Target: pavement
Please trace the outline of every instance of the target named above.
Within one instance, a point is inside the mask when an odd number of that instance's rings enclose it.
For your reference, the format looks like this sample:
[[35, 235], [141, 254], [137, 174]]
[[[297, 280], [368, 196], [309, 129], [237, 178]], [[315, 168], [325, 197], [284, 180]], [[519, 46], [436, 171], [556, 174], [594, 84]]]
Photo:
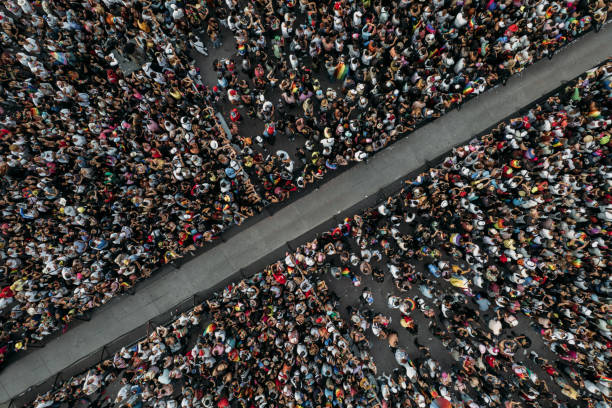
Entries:
[[33, 350], [8, 366], [0, 374], [0, 401], [7, 401], [50, 377], [55, 376], [67, 367], [157, 316], [174, 308], [183, 300], [198, 292], [215, 286], [231, 277], [240, 276], [237, 272], [253, 266], [256, 260], [267, 263], [271, 256], [276, 257], [283, 253], [287, 243], [299, 237], [300, 242], [312, 237], [315, 230], [328, 226], [335, 215], [354, 211], [355, 206], [434, 159], [520, 109], [536, 99], [609, 57], [612, 41], [612, 31], [609, 24], [596, 34], [592, 32], [562, 50], [551, 60], [540, 61], [508, 81], [507, 86], [495, 88], [465, 104], [460, 111], [449, 112], [441, 118], [423, 127], [377, 154], [367, 163], [362, 163], [340, 174], [309, 194], [276, 211], [272, 216], [240, 228], [240, 232], [201, 255], [183, 264], [180, 269], [164, 268], [153, 277], [139, 284], [134, 296], [125, 296], [112, 301], [94, 313], [90, 321], [83, 322], [47, 344], [44, 348]]

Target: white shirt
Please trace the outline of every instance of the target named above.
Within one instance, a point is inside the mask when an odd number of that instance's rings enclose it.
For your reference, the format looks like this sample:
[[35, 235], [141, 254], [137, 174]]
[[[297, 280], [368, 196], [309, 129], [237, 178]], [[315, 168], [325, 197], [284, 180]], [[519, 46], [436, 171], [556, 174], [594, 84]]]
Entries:
[[491, 319], [489, 322], [488, 326], [491, 331], [497, 336], [499, 336], [501, 332], [502, 326], [501, 322], [499, 320], [495, 319]]

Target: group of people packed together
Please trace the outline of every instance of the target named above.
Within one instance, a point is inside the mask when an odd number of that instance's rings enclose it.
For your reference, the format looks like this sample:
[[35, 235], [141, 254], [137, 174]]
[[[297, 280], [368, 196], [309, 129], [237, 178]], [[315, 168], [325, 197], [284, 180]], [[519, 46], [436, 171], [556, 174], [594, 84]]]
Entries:
[[[212, 61], [217, 78], [208, 78], [212, 101], [230, 111], [230, 131], [242, 154], [245, 169], [257, 185], [264, 203], [282, 201], [330, 171], [347, 164], [366, 160], [373, 154], [420, 125], [457, 107], [467, 99], [501, 83], [536, 60], [547, 57], [585, 31], [604, 22], [611, 4], [603, 1], [552, 2], [541, 0], [491, 0], [387, 1], [377, 0], [283, 1], [259, 0], [250, 2], [227, 0], [208, 21], [207, 31], [216, 41], [229, 31], [236, 43], [235, 54]], [[245, 116], [256, 118], [257, 130], [253, 131], [252, 121], [243, 129], [239, 124]], [[288, 150], [280, 140], [293, 142]]]
[[92, 0], [84, 2], [7, 0], [0, 9], [1, 40], [0, 73], [0, 256], [2, 326], [0, 336], [0, 362], [9, 354], [64, 328], [75, 317], [108, 301], [160, 266], [217, 239], [221, 232], [260, 211], [259, 199], [208, 100], [202, 80], [188, 53], [192, 47], [188, 35], [192, 27], [200, 27], [209, 13], [205, 5], [194, 2], [180, 6], [184, 17], [176, 17], [177, 5], [171, 2]]
[[[36, 408], [69, 406], [189, 408], [230, 407], [432, 407], [610, 407], [612, 340], [610, 250], [612, 223], [612, 165], [609, 158], [611, 133], [612, 61], [607, 61], [566, 86], [563, 90], [480, 137], [455, 149], [442, 163], [405, 182], [400, 192], [340, 224], [248, 279], [231, 284], [167, 326], [158, 327], [149, 337], [116, 353], [114, 357], [61, 384], [31, 403]], [[376, 367], [388, 363], [374, 360], [384, 343], [395, 360], [394, 368], [385, 372]], [[330, 287], [350, 287], [361, 292], [349, 304]], [[381, 298], [377, 285], [391, 284], [391, 290]]]
[[[339, 165], [363, 160], [424, 120], [436, 117], [460, 103], [467, 96], [479, 93], [577, 37], [580, 33], [605, 23], [609, 5], [604, 1], [557, 2], [545, 0], [487, 1], [327, 1], [323, 2], [208, 0], [167, 1], [85, 0], [81, 2], [8, 0], [0, 7], [0, 196], [0, 270], [2, 325], [0, 336], [0, 364], [6, 356], [65, 328], [71, 320], [108, 301], [163, 265], [219, 238], [220, 233], [314, 181]], [[221, 44], [224, 27], [232, 31], [237, 41], [236, 57], [215, 60], [218, 77], [203, 81], [193, 57]], [[254, 140], [240, 133], [240, 112], [261, 118], [264, 130]], [[279, 138], [306, 140], [292, 156], [285, 151], [267, 154], [267, 147]], [[227, 133], [217, 119], [215, 108], [224, 101], [235, 105]], [[318, 78], [322, 70], [342, 87], [323, 89]]]
[[[468, 96], [479, 93], [562, 46], [583, 32], [606, 22], [609, 4], [602, 0], [558, 3], [546, 0], [487, 1], [330, 1], [144, 0], [85, 0], [81, 2], [6, 0], [0, 9], [0, 183], [2, 220], [0, 226], [0, 307], [4, 316], [0, 336], [0, 363], [10, 354], [67, 327], [70, 321], [125, 291], [163, 265], [219, 238], [221, 232], [262, 210], [264, 206], [282, 200], [339, 165], [363, 160], [423, 121], [440, 115]], [[237, 41], [236, 57], [215, 61], [218, 78], [203, 81], [193, 57], [221, 44], [224, 27], [232, 31]], [[240, 112], [261, 118], [264, 131], [253, 140], [240, 134]], [[280, 138], [306, 138], [293, 157], [285, 151], [265, 155], [268, 145]], [[215, 114], [221, 99], [235, 105], [227, 133]], [[316, 77], [323, 70], [342, 87], [323, 89]]]

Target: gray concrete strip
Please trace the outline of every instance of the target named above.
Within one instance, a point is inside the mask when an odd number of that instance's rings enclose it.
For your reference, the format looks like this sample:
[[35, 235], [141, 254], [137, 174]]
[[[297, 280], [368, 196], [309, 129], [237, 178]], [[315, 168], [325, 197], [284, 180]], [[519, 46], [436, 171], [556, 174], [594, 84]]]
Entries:
[[0, 375], [0, 401], [6, 401], [54, 375], [77, 361], [175, 306], [194, 293], [212, 287], [266, 255], [283, 247], [286, 243], [304, 234], [383, 188], [490, 126], [610, 56], [612, 49], [612, 31], [608, 25], [598, 33], [590, 33], [560, 52], [551, 60], [543, 60], [528, 68], [519, 76], [510, 79], [506, 87], [498, 87], [469, 102], [459, 111], [454, 111], [418, 130], [378, 154], [367, 164], [360, 164], [330, 180], [315, 191], [279, 210], [272, 216], [254, 224], [198, 257], [186, 262], [178, 271], [167, 268], [139, 285], [135, 295], [123, 297], [110, 303], [93, 314], [91, 321], [80, 324], [42, 348], [31, 352], [7, 367]]

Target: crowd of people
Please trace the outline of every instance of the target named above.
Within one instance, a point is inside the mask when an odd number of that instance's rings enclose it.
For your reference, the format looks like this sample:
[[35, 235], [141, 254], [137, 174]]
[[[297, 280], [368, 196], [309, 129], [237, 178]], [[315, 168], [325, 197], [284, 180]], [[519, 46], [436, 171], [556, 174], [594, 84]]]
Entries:
[[2, 215], [0, 230], [0, 268], [2, 324], [0, 335], [0, 364], [7, 355], [64, 328], [72, 319], [102, 304], [152, 273], [155, 269], [218, 238], [220, 232], [261, 210], [260, 200], [216, 116], [198, 71], [188, 54], [198, 43], [187, 35], [202, 24], [209, 11], [197, 1], [181, 5], [180, 10], [174, 2], [92, 0], [83, 2], [7, 0], [0, 9], [1, 40], [0, 91], [0, 204]]
[[[241, 150], [247, 172], [262, 188], [260, 195], [267, 202], [275, 203], [287, 199], [294, 190], [301, 189], [337, 167], [364, 160], [416, 127], [457, 107], [467, 99], [501, 83], [534, 61], [547, 57], [585, 31], [606, 21], [610, 3], [603, 1], [551, 2], [543, 0], [525, 1], [393, 1], [371, 0], [356, 1], [262, 0], [247, 2], [229, 0], [208, 20], [207, 33], [217, 41], [229, 29], [236, 42], [236, 54], [212, 61], [217, 77], [210, 80], [212, 101], [230, 105], [231, 130]], [[240, 120], [246, 116], [259, 119], [259, 128], [254, 134], [251, 121], [246, 129], [241, 129]], [[276, 140], [300, 141], [291, 145], [294, 151], [274, 148]]]
[[[362, 160], [427, 119], [438, 116], [470, 95], [479, 93], [606, 20], [608, 4], [602, 0], [561, 3], [543, 1], [435, 2], [431, 5], [417, 2], [339, 1], [325, 3], [281, 1], [145, 1], [89, 0], [84, 2], [7, 0], [0, 11], [1, 39], [0, 159], [2, 223], [0, 227], [1, 283], [0, 307], [4, 315], [0, 339], [0, 363], [10, 354], [67, 327], [68, 322], [107, 301], [163, 265], [217, 239], [222, 231], [261, 211], [264, 205], [282, 200], [339, 165]], [[220, 46], [223, 26], [235, 34], [243, 79], [239, 79], [235, 60], [216, 61], [217, 85], [206, 87], [192, 58], [194, 53], [208, 55], [207, 45]], [[253, 149], [253, 143], [267, 146], [279, 137], [293, 138], [299, 134], [308, 140], [297, 152], [302, 162], [296, 164], [287, 152], [268, 155]], [[240, 134], [240, 111], [264, 120], [264, 131], [254, 141]], [[215, 108], [222, 97], [237, 107], [232, 113], [229, 135], [217, 120]], [[341, 81], [341, 90], [322, 89], [316, 75], [325, 70], [331, 79]], [[270, 100], [277, 88], [282, 102]]]
[[[37, 399], [32, 406], [40, 408], [65, 404], [72, 406], [85, 403], [89, 406], [143, 407], [262, 407], [271, 406], [304, 407], [325, 406], [326, 401], [352, 403], [367, 407], [376, 397], [367, 374], [376, 371], [371, 361], [352, 355], [349, 347], [347, 326], [335, 309], [336, 301], [314, 266], [309, 267], [313, 274], [279, 263], [250, 278], [230, 286], [167, 326], [160, 326], [147, 338], [132, 347], [123, 349], [107, 360], [79, 377], [65, 383], [52, 393]], [[115, 396], [108, 395], [104, 389], [112, 383], [118, 390]], [[188, 345], [194, 331], [197, 337]]]
[[[453, 151], [441, 164], [405, 182], [402, 191], [376, 206], [351, 217], [254, 276], [228, 286], [169, 325], [157, 328], [149, 337], [38, 398], [31, 405], [37, 408], [84, 405], [127, 407], [406, 407], [610, 407], [612, 340], [610, 260], [612, 165], [609, 160], [611, 131], [612, 61], [606, 61], [540, 104]], [[372, 346], [385, 341], [397, 364], [391, 372], [379, 371]], [[330, 290], [332, 283], [362, 289], [358, 300], [344, 310], [345, 301]], [[449, 365], [431, 341], [423, 341], [422, 334], [436, 338], [453, 361]], [[374, 285], [392, 281], [394, 290], [382, 299]], [[528, 323], [533, 330], [513, 331]], [[398, 327], [392, 313], [401, 315]]]
[[[441, 341], [455, 362], [449, 372], [440, 366], [426, 345], [416, 342], [422, 357], [412, 362], [405, 349], [398, 347], [398, 332], [387, 329], [391, 319], [384, 314], [371, 312], [373, 298], [371, 289], [363, 288], [361, 307], [351, 309], [351, 320], [361, 333], [369, 327], [375, 336], [387, 340], [410, 381], [427, 385], [430, 396], [440, 394], [458, 406], [556, 406], [609, 407], [612, 395], [610, 386], [612, 343], [610, 252], [612, 217], [612, 165], [608, 159], [611, 133], [612, 61], [607, 61], [555, 96], [495, 129], [481, 139], [455, 149], [439, 168], [434, 168], [407, 182], [400, 194], [338, 226], [332, 235], [355, 237], [352, 252], [340, 238], [326, 253], [338, 251], [337, 244], [341, 243], [340, 263], [332, 273], [336, 278], [348, 277], [346, 284], [360, 285], [364, 274], [374, 276], [378, 268], [386, 269], [397, 291], [386, 299], [388, 307], [400, 311], [400, 325], [413, 335], [418, 332], [412, 310], [419, 310], [427, 319], [429, 332]], [[401, 392], [403, 379], [396, 373], [381, 380], [381, 398], [391, 406], [404, 406], [406, 399], [420, 403], [421, 395]], [[537, 340], [547, 345], [553, 358], [547, 358], [530, 346]], [[528, 322], [539, 339], [516, 329], [522, 319]]]

